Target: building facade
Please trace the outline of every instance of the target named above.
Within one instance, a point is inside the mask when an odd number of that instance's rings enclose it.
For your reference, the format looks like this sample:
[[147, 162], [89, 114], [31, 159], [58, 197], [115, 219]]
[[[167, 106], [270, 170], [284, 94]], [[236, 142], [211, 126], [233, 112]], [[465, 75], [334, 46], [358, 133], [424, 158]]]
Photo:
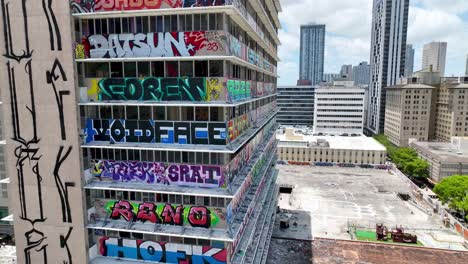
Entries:
[[358, 65], [353, 67], [352, 81], [353, 80], [355, 84], [355, 85], [362, 86], [368, 86], [370, 82], [370, 65], [366, 62], [362, 62]]
[[331, 83], [336, 80], [339, 80], [340, 78], [340, 74], [338, 73], [324, 73], [322, 80], [324, 82]]
[[311, 126], [314, 124], [314, 120], [315, 86], [307, 85], [303, 86], [279, 86], [277, 99], [278, 105], [278, 109], [277, 122], [282, 125], [306, 125]]
[[406, 47], [405, 69], [405, 77], [411, 77], [414, 71], [414, 59], [415, 49], [414, 49], [412, 44], [407, 44]]
[[340, 135], [343, 134], [363, 134], [364, 122], [365, 89], [359, 87], [339, 85], [334, 84], [332, 85], [322, 85], [315, 90], [314, 123], [314, 133], [327, 133]]
[[325, 25], [317, 24], [309, 24], [307, 25], [301, 25], [300, 50], [300, 74], [299, 79], [304, 80], [312, 80], [312, 85], [316, 85], [322, 82], [324, 71], [325, 38]]
[[422, 159], [426, 160], [429, 164], [429, 180], [435, 185], [445, 178], [455, 175], [468, 175], [468, 153], [467, 138], [451, 138], [451, 142], [425, 142], [414, 140], [410, 142], [410, 147], [414, 149]]
[[450, 142], [452, 137], [468, 137], [468, 78], [464, 77], [459, 78], [457, 77], [447, 77], [441, 79], [440, 87], [438, 91], [435, 114], [435, 138], [437, 141]]
[[5, 148], [6, 142], [4, 138], [3, 131], [4, 130], [3, 125], [3, 120], [4, 118], [2, 112], [3, 105], [1, 101], [0, 101], [0, 235], [13, 235], [13, 228], [9, 223], [5, 221], [1, 221], [3, 219], [9, 215], [8, 202], [8, 186], [9, 179], [6, 172], [5, 157]]
[[313, 165], [317, 163], [330, 165], [335, 164], [372, 165], [381, 165], [386, 163], [386, 148], [371, 137], [361, 136], [349, 137], [351, 136], [318, 136], [304, 135], [304, 131], [301, 129], [302, 135], [291, 129], [287, 129], [278, 131], [277, 137], [280, 141], [278, 145], [278, 159], [287, 162], [295, 162], [306, 163]]
[[425, 70], [431, 69], [436, 72], [440, 72], [443, 77], [445, 73], [446, 56], [447, 48], [447, 42], [431, 42], [424, 45], [423, 49], [422, 62], [422, 69]]
[[1, 95], [7, 107], [6, 138], [11, 138], [7, 145], [7, 169], [12, 174], [11, 189], [18, 257], [18, 263], [120, 263], [124, 261], [171, 263], [265, 263], [274, 221], [278, 188], [276, 184], [276, 72], [280, 3], [276, 1], [97, 1], [74, 0], [70, 2], [56, 1], [43, 8], [41, 1], [3, 4], [3, 26], [8, 35], [2, 48], [2, 81], [8, 93]]
[[420, 141], [428, 141], [430, 137], [430, 123], [434, 121], [431, 118], [433, 103], [433, 97], [437, 91], [435, 87], [423, 84], [421, 80], [415, 77], [406, 79], [404, 84], [387, 87], [385, 122], [385, 134], [392, 143], [401, 147], [407, 147], [410, 139], [416, 139]]
[[465, 76], [468, 76], [468, 56], [467, 54], [466, 59]]
[[347, 80], [349, 81], [353, 80], [353, 66], [351, 65], [342, 65], [340, 72], [340, 76], [341, 80]]
[[373, 7], [372, 29], [371, 42], [371, 54], [370, 58], [371, 72], [369, 92], [368, 113], [366, 128], [367, 133], [372, 134], [384, 133], [385, 111], [385, 87], [395, 85], [398, 79], [405, 74], [405, 67], [407, 28], [408, 20], [409, 0], [373, 0]]

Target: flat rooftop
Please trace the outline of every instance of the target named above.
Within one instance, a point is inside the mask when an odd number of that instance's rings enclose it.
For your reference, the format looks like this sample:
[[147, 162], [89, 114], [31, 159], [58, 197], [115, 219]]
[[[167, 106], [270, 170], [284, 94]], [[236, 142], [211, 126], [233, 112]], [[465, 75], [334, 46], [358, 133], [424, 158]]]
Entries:
[[279, 201], [279, 205], [283, 212], [292, 214], [290, 228], [286, 229], [276, 228], [272, 237], [283, 238], [292, 238], [302, 240], [321, 238], [352, 240], [352, 236], [347, 232], [354, 227], [358, 230], [365, 230], [374, 231], [376, 223], [382, 223], [390, 229], [401, 226], [409, 233], [415, 234], [423, 245], [434, 248], [458, 250], [467, 250], [463, 245], [463, 238], [453, 230], [444, 226], [440, 216], [433, 214], [431, 208], [417, 201], [404, 201], [398, 197], [398, 193], [412, 194], [413, 190], [400, 176], [386, 170], [352, 168], [278, 165], [277, 167], [280, 171], [278, 182], [279, 186], [289, 186], [293, 188], [291, 194], [281, 193]]
[[[468, 146], [461, 144], [459, 148], [451, 143], [437, 142], [412, 142], [410, 145], [419, 150], [432, 156], [436, 156], [438, 160], [446, 162], [457, 163], [468, 163]], [[467, 141], [467, 138], [462, 141]]]
[[280, 141], [278, 147], [293, 147], [337, 149], [350, 150], [363, 150], [382, 151], [386, 151], [385, 147], [374, 139], [363, 135], [344, 136], [334, 135], [319, 135], [314, 133], [309, 129], [303, 129], [297, 128], [293, 130], [291, 128], [287, 128], [285, 133], [277, 132], [277, 137]]
[[426, 264], [431, 263], [444, 264], [463, 264], [467, 263], [468, 253], [459, 251], [435, 249], [409, 246], [391, 245], [385, 244], [331, 239], [317, 238], [312, 241], [302, 241], [281, 239], [273, 238], [271, 242], [268, 256], [267, 263], [284, 263], [293, 264], [314, 263], [318, 264], [341, 263], [345, 263], [349, 264], [353, 263], [371, 263]]

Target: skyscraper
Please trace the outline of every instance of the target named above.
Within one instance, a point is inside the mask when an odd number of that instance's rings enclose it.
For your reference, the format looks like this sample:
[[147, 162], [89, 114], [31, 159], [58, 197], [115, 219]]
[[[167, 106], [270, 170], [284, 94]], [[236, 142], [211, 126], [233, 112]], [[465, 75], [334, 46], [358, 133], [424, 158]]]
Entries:
[[324, 71], [324, 62], [325, 40], [325, 25], [319, 24], [309, 24], [307, 25], [301, 25], [300, 56], [300, 74], [299, 79], [304, 80], [311, 80], [313, 85], [319, 84], [322, 80]]
[[353, 66], [351, 65], [342, 65], [340, 72], [340, 78], [343, 80], [352, 80], [353, 68]]
[[140, 263], [148, 261], [160, 263], [261, 263], [265, 261], [275, 217], [278, 188], [276, 184], [276, 70], [280, 3], [276, 1], [246, 6], [238, 1], [158, 1], [51, 1], [43, 7], [43, 1], [1, 1], [2, 41], [0, 48], [0, 81], [5, 108], [6, 168], [10, 175], [9, 194], [14, 220], [18, 263]]
[[371, 44], [371, 54], [370, 58], [371, 72], [371, 77], [369, 91], [368, 114], [366, 127], [367, 133], [372, 134], [382, 133], [384, 128], [385, 102], [385, 87], [396, 84], [397, 80], [405, 74], [405, 60], [408, 16], [409, 0], [373, 0], [373, 7], [372, 29]]
[[466, 57], [466, 63], [465, 76], [468, 76], [468, 54]]
[[355, 83], [355, 85], [369, 85], [370, 71], [370, 65], [367, 63], [369, 62], [362, 62], [358, 65], [353, 67], [353, 80]]
[[414, 57], [415, 51], [412, 45], [413, 44], [407, 44], [406, 47], [405, 69], [405, 77], [411, 77], [414, 71]]
[[422, 64], [422, 70], [428, 70], [432, 65], [432, 70], [436, 72], [440, 72], [441, 76], [445, 75], [446, 54], [447, 50], [447, 42], [431, 42], [424, 45], [423, 51]]

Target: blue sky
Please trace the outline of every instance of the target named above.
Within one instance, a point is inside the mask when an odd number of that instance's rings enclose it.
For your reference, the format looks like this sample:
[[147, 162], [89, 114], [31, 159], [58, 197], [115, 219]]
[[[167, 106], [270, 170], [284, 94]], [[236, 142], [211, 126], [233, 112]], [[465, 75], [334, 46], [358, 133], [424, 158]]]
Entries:
[[[337, 73], [343, 64], [351, 64], [355, 65], [362, 61], [369, 61], [372, 9], [372, 0], [281, 0], [283, 11], [280, 15], [282, 26], [279, 33], [282, 44], [279, 49], [279, 54], [281, 61], [278, 66], [278, 73], [281, 77], [278, 81], [280, 85], [295, 84], [298, 77], [299, 59], [299, 25], [312, 22], [326, 24], [327, 28], [325, 59], [325, 73]], [[422, 48], [424, 44], [433, 41], [448, 41], [448, 46], [446, 66], [446, 76], [456, 76], [463, 75], [465, 71], [466, 56], [468, 55], [468, 0], [410, 0], [408, 43], [413, 45], [415, 49], [415, 70], [419, 70], [421, 66]]]

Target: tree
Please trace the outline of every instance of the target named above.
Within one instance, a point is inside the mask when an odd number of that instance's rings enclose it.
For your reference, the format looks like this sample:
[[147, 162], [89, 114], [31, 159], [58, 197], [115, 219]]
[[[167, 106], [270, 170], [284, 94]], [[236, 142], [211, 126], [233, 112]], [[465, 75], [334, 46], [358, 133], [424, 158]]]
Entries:
[[466, 216], [468, 212], [468, 175], [456, 175], [449, 177], [445, 178], [439, 183], [435, 186], [434, 191], [437, 195], [442, 203], [447, 204], [451, 208], [460, 212], [468, 219]]
[[421, 159], [422, 158], [416, 158], [416, 159], [410, 162], [406, 163], [404, 169], [407, 174], [417, 178], [422, 177], [427, 178], [429, 175], [429, 165], [426, 161]]

